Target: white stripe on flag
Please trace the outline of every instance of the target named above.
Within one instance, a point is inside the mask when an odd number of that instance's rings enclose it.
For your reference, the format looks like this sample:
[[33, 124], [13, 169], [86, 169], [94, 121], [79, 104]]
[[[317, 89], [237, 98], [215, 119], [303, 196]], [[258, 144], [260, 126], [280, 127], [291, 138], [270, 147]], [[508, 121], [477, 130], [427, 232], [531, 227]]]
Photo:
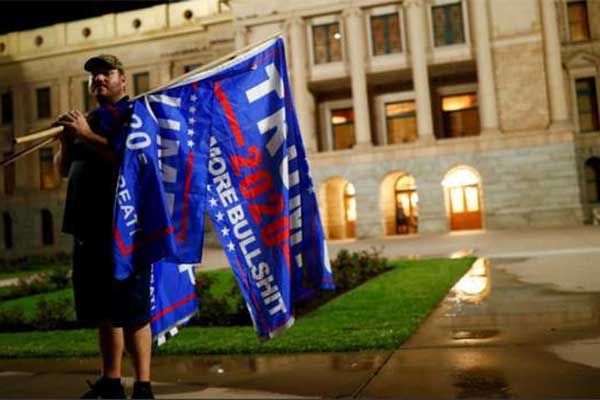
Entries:
[[176, 120], [166, 119], [162, 119], [158, 118], [158, 124], [160, 128], [164, 129], [168, 129], [178, 131], [180, 130], [180, 122]]
[[150, 94], [152, 95], [148, 95], [150, 102], [157, 102], [170, 106], [179, 108], [181, 105], [181, 99], [176, 97], [172, 97], [162, 94], [158, 95], [156, 94]]

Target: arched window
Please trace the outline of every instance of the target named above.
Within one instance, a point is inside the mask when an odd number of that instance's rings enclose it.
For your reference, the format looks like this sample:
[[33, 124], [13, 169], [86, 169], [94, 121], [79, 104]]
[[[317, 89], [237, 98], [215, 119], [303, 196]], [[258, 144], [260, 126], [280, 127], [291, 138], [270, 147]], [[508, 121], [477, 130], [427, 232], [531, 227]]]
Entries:
[[42, 226], [42, 245], [50, 245], [54, 244], [54, 239], [53, 224], [52, 215], [50, 211], [46, 209], [41, 210]]
[[446, 192], [447, 205], [450, 219], [450, 226], [452, 230], [478, 229], [482, 229], [481, 190], [481, 180], [476, 171], [470, 167], [464, 166], [459, 166], [448, 172], [442, 182]]
[[4, 212], [3, 215], [3, 221], [4, 245], [5, 249], [12, 249], [13, 247], [13, 237], [12, 218], [8, 212]]
[[348, 182], [345, 187], [344, 192], [345, 217], [346, 223], [346, 237], [351, 238], [356, 237], [356, 224], [357, 216], [356, 197], [356, 193], [354, 185], [352, 183]]
[[396, 181], [394, 188], [394, 194], [396, 213], [396, 220], [395, 233], [402, 234], [417, 233], [417, 228], [418, 208], [417, 210], [418, 197], [416, 190], [415, 179], [411, 176], [401, 176]]
[[587, 199], [589, 203], [593, 203], [600, 202], [600, 158], [592, 157], [585, 162], [585, 171], [586, 187]]
[[328, 178], [319, 188], [320, 206], [323, 217], [324, 226], [328, 239], [343, 239], [354, 238], [356, 234], [357, 208], [356, 205], [356, 194], [354, 185], [345, 179], [340, 177]]

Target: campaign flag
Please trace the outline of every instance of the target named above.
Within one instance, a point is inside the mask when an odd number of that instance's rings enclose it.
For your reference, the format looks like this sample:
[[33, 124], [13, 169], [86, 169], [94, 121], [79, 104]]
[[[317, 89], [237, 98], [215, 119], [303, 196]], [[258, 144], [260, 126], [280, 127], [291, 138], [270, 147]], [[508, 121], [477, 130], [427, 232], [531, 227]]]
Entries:
[[189, 322], [198, 309], [198, 299], [195, 288], [195, 273], [193, 264], [173, 264], [165, 262], [159, 262], [152, 265], [151, 286], [151, 327], [153, 342], [159, 346], [166, 342], [169, 338], [177, 334], [181, 327]]
[[334, 289], [333, 280], [315, 194], [289, 87], [283, 39], [277, 38], [256, 47], [219, 66], [192, 76], [159, 92], [155, 92], [135, 101], [130, 128], [126, 138], [115, 207], [115, 241], [114, 252], [117, 278], [124, 279], [135, 269], [160, 260], [177, 264], [199, 262], [201, 257], [204, 207], [206, 207], [220, 238], [260, 338], [267, 339], [294, 323], [294, 306], [323, 289]]

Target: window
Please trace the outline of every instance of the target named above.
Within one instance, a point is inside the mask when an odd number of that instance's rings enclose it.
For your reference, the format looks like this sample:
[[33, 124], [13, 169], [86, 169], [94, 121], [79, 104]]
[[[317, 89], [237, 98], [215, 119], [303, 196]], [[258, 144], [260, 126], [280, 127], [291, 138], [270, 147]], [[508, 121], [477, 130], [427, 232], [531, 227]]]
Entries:
[[313, 31], [313, 38], [314, 56], [315, 64], [319, 64], [333, 62], [342, 60], [341, 39], [341, 35], [338, 22], [321, 25], [315, 25], [312, 27]]
[[385, 106], [386, 126], [387, 132], [388, 144], [395, 144], [399, 143], [412, 142], [417, 139], [416, 109], [414, 101], [401, 101], [403, 102], [386, 103]]
[[371, 16], [371, 29], [373, 48], [373, 55], [380, 55], [401, 52], [402, 50], [400, 31], [400, 26], [399, 15], [398, 12], [384, 15]]
[[465, 39], [463, 23], [462, 6], [460, 2], [456, 3], [436, 6], [432, 7], [433, 26], [434, 36], [434, 42], [435, 46], [442, 46], [456, 44], [465, 43]]
[[589, 203], [595, 203], [600, 202], [600, 159], [596, 157], [592, 157], [585, 162], [585, 175], [586, 183], [587, 199]]
[[595, 78], [593, 77], [576, 79], [576, 87], [577, 107], [578, 111], [580, 132], [600, 131], [600, 126]]
[[474, 92], [465, 94], [446, 96], [442, 98], [443, 135], [447, 138], [469, 136], [474, 136], [479, 134], [480, 130], [477, 95]]
[[50, 87], [45, 87], [43, 88], [38, 88], [36, 91], [37, 113], [37, 118], [42, 119], [51, 118], [51, 104]]
[[54, 157], [52, 148], [44, 148], [39, 151], [40, 169], [40, 183], [41, 189], [54, 189], [57, 185], [57, 178], [53, 162]]
[[149, 81], [149, 74], [148, 72], [144, 72], [142, 73], [138, 73], [133, 75], [134, 93], [135, 96], [148, 91], [150, 90]]
[[[15, 165], [16, 164], [12, 163], [4, 166], [4, 194], [9, 195], [14, 194], [15, 190]], [[4, 158], [9, 157], [13, 153], [9, 152], [4, 152]]]
[[88, 112], [89, 111], [96, 105], [96, 101], [95, 100], [91, 95], [89, 89], [89, 82], [90, 81], [86, 80], [82, 82], [82, 93], [83, 105], [84, 111]]
[[53, 224], [52, 215], [50, 211], [46, 209], [41, 210], [42, 228], [42, 245], [50, 245], [54, 244], [54, 239]]
[[570, 38], [572, 42], [590, 40], [590, 34], [588, 20], [587, 1], [575, 1], [567, 3], [567, 10]]
[[184, 73], [190, 72], [191, 71], [202, 66], [202, 63], [196, 63], [192, 64], [186, 65], [184, 67]]
[[4, 211], [3, 216], [3, 225], [4, 241], [4, 245], [5, 249], [12, 249], [13, 247], [13, 234], [12, 219], [9, 213]]
[[2, 93], [0, 103], [1, 101], [1, 111], [0, 109], [1, 123], [2, 125], [13, 124], [13, 108], [12, 91], [7, 91]]
[[333, 140], [333, 150], [351, 149], [356, 143], [354, 128], [354, 113], [352, 108], [347, 108], [343, 109], [331, 110], [331, 124]]

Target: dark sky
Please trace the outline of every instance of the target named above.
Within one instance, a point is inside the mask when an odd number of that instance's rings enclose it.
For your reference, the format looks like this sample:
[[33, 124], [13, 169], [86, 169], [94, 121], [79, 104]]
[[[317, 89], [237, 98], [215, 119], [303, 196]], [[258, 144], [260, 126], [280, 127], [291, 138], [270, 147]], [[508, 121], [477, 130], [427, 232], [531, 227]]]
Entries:
[[73, 1], [30, 1], [26, 0], [12, 1], [0, 0], [0, 34], [15, 31], [31, 29], [63, 22], [68, 22], [114, 12], [119, 12], [148, 7], [159, 4], [172, 3], [179, 0], [153, 0], [91, 1], [85, 0]]

